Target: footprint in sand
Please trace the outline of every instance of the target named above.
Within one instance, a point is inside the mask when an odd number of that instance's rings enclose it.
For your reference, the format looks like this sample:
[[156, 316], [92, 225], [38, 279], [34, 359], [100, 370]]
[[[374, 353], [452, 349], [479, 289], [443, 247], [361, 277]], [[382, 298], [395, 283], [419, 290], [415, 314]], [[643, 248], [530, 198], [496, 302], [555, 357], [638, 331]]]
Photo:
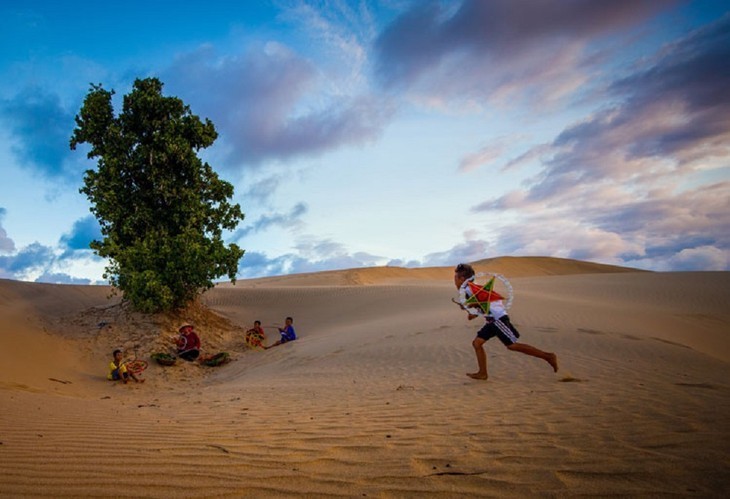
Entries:
[[718, 387], [709, 383], [689, 383], [679, 382], [674, 385], [692, 388], [713, 389], [713, 390], [718, 388]]
[[560, 382], [581, 382], [585, 381], [585, 380], [578, 378], [572, 376], [572, 375], [568, 373], [558, 380]]

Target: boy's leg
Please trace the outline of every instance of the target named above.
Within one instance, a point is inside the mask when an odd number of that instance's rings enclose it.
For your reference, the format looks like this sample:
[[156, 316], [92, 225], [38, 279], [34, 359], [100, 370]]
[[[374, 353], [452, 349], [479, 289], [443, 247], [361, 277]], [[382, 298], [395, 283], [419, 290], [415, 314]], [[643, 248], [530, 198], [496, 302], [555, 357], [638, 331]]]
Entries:
[[530, 345], [522, 343], [515, 343], [506, 347], [510, 350], [520, 352], [524, 354], [540, 358], [549, 363], [556, 373], [558, 370], [558, 363], [556, 354], [543, 351]]
[[467, 373], [467, 376], [476, 379], [484, 380], [488, 379], [487, 363], [486, 353], [483, 346], [483, 344], [487, 341], [483, 339], [478, 337], [473, 340], [472, 344], [474, 348], [477, 359], [478, 365], [479, 370], [475, 373]]
[[281, 342], [283, 341], [279, 340], [277, 341], [271, 345], [267, 347], [268, 346], [265, 346], [262, 348], [267, 349], [272, 348], [281, 344], [283, 343]]

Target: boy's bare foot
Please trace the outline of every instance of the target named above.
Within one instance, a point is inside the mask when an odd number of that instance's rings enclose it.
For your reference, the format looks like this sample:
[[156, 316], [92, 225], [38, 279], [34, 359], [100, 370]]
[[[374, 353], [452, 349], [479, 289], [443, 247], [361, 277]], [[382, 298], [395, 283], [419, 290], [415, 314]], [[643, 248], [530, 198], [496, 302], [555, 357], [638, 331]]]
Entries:
[[476, 373], [467, 373], [467, 376], [473, 379], [482, 380], [487, 380], [488, 378], [488, 374], [484, 373], [484, 374], [478, 372]]
[[558, 363], [556, 354], [552, 353], [550, 353], [547, 358], [546, 361], [553, 367], [554, 371], [554, 372], [558, 372]]

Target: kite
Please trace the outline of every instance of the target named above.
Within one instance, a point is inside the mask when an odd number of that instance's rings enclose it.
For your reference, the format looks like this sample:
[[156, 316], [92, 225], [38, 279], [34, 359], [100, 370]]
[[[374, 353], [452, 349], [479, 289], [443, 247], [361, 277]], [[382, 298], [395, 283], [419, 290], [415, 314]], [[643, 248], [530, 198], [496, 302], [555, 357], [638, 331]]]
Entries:
[[200, 362], [202, 364], [210, 367], [214, 367], [222, 365], [230, 361], [230, 355], [226, 352], [221, 352], [215, 355], [201, 359]]
[[127, 370], [135, 374], [139, 374], [146, 369], [148, 365], [146, 361], [142, 360], [135, 359], [131, 359], [123, 363], [126, 365]]
[[250, 348], [264, 348], [264, 337], [252, 329], [247, 331], [245, 337], [245, 341], [246, 345]]
[[176, 357], [168, 353], [155, 353], [149, 356], [159, 364], [165, 366], [171, 366], [176, 364]]
[[[452, 300], [470, 313], [487, 317], [490, 311], [491, 303], [497, 301], [503, 301], [503, 305], [506, 311], [511, 305], [513, 300], [513, 290], [511, 285], [507, 279], [500, 274], [486, 273], [480, 272], [465, 281], [461, 286], [459, 290], [459, 297], [458, 301]], [[486, 282], [482, 285], [477, 282], [477, 278], [486, 278]], [[495, 290], [495, 286], [500, 282], [499, 291]]]

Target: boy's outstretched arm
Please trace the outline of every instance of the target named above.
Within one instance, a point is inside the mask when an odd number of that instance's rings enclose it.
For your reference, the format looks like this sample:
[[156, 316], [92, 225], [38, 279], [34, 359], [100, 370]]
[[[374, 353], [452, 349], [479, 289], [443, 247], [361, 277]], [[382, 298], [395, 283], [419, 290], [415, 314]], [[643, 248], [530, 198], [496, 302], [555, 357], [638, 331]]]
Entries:
[[468, 313], [468, 320], [473, 320], [473, 319], [478, 317], [478, 315], [470, 313], [467, 307], [466, 307], [461, 303], [455, 299], [451, 298], [452, 302], [458, 305], [460, 308]]

